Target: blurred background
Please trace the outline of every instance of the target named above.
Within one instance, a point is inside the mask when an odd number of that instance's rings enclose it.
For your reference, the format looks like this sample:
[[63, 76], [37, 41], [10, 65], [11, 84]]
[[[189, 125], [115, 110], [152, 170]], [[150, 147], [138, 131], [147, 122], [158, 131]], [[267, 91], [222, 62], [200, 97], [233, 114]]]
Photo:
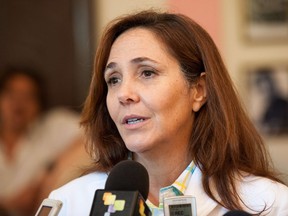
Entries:
[[20, 66], [31, 67], [38, 71], [46, 81], [47, 93], [47, 101], [49, 107], [62, 106], [66, 106], [79, 110], [85, 96], [88, 88], [93, 59], [94, 44], [94, 37], [90, 34], [95, 29], [92, 14], [96, 14], [90, 0], [62, 0], [58, 1], [36, 0], [29, 0], [25, 1], [17, 0], [0, 0], [0, 7], [0, 70], [8, 66]]
[[46, 97], [46, 112], [60, 107], [73, 112], [78, 117], [87, 94], [93, 65], [93, 60], [99, 37], [105, 25], [112, 19], [120, 15], [145, 9], [153, 8], [159, 10], [182, 13], [192, 18], [205, 28], [212, 37], [218, 47], [248, 113], [265, 140], [276, 168], [283, 173], [283, 180], [288, 183], [288, 54], [288, 0], [183, 0], [59, 0], [55, 1], [41, 0], [0, 0], [0, 74], [8, 68], [15, 67], [30, 68], [37, 72], [45, 81]]

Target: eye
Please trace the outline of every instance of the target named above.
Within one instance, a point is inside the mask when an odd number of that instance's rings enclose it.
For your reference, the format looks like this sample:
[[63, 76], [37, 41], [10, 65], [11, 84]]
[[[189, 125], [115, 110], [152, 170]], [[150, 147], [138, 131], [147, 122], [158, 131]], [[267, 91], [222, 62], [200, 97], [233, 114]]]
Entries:
[[121, 82], [121, 79], [117, 77], [114, 76], [114, 77], [107, 78], [109, 79], [106, 81], [108, 85], [112, 85], [112, 86], [117, 84], [117, 83]]
[[146, 78], [150, 78], [154, 76], [156, 74], [155, 71], [151, 70], [146, 70], [142, 71], [142, 74], [141, 75]]

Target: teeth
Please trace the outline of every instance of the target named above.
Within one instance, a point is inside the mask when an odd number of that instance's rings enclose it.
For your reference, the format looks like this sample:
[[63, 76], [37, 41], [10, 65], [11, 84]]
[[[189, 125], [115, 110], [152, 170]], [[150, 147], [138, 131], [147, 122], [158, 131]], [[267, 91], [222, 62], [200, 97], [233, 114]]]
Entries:
[[130, 119], [128, 119], [127, 122], [127, 124], [134, 124], [144, 121], [144, 119], [134, 118]]

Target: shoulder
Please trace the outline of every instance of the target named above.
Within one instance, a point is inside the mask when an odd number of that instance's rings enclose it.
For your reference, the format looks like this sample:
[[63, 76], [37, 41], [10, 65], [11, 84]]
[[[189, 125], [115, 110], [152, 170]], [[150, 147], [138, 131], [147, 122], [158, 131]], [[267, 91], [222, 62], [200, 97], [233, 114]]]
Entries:
[[58, 194], [66, 194], [84, 191], [89, 190], [104, 188], [105, 183], [108, 176], [106, 173], [96, 172], [94, 172], [75, 179], [66, 184], [54, 191], [53, 192], [53, 193]]
[[[239, 194], [239, 198], [244, 202], [243, 207], [247, 212], [256, 213], [250, 210], [252, 210], [259, 212], [266, 208], [265, 215], [288, 215], [288, 187], [280, 183], [273, 181], [269, 179], [257, 176], [247, 174], [240, 178], [236, 179], [236, 186]], [[213, 213], [220, 215], [222, 215], [228, 211], [227, 209], [217, 203], [208, 196], [205, 191], [202, 184], [202, 174], [201, 170], [197, 167], [194, 172], [192, 176], [185, 195], [191, 195], [196, 197], [197, 209], [197, 213], [200, 215], [213, 215]], [[212, 187], [212, 190], [216, 198], [220, 200], [220, 196], [216, 191], [215, 187]]]
[[[37, 150], [41, 153], [45, 155], [47, 154], [49, 158], [49, 161], [54, 160], [61, 153], [74, 144], [78, 140], [83, 137], [83, 132], [79, 124], [79, 117], [77, 113], [63, 108], [56, 108], [58, 109], [53, 109], [44, 114], [38, 122], [31, 130], [28, 142], [33, 144]], [[47, 149], [47, 145], [50, 147], [48, 151], [43, 152], [43, 149]]]
[[62, 201], [63, 205], [62, 209], [60, 211], [59, 215], [89, 215], [90, 209], [92, 205], [94, 194], [97, 189], [104, 189], [105, 183], [108, 176], [106, 173], [94, 172], [76, 179], [55, 190], [50, 193], [49, 198], [58, 200]]
[[248, 175], [244, 177], [243, 177], [241, 181], [239, 181], [240, 191], [241, 194], [245, 195], [250, 194], [251, 196], [268, 195], [274, 197], [272, 196], [278, 195], [276, 196], [288, 195], [288, 187], [280, 183], [267, 178], [252, 175]]
[[50, 111], [46, 113], [43, 117], [42, 121], [43, 129], [47, 130], [48, 128], [51, 133], [58, 131], [58, 137], [59, 135], [59, 129], [61, 132], [61, 136], [63, 136], [67, 134], [71, 136], [75, 133], [78, 135], [81, 133], [79, 122], [80, 117], [79, 114], [71, 110], [63, 108], [58, 108]]
[[288, 215], [288, 187], [278, 182], [262, 177], [250, 175], [247, 175], [239, 181], [239, 194], [245, 205], [254, 210], [259, 211], [266, 209], [265, 213], [266, 212], [271, 214], [268, 215]]
[[[244, 193], [249, 191], [246, 191], [253, 188], [255, 192], [261, 193], [265, 192], [266, 193], [282, 192], [286, 192], [287, 188], [288, 187], [280, 183], [264, 177], [256, 176], [247, 174], [247, 175], [242, 178], [239, 182], [241, 185]], [[269, 188], [271, 190], [266, 190]]]

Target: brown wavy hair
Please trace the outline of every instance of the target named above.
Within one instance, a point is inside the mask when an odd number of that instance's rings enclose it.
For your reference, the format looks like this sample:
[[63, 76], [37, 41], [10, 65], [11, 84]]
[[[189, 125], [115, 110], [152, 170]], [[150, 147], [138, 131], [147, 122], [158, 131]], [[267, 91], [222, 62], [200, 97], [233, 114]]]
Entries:
[[[107, 87], [104, 78], [104, 71], [110, 52], [113, 43], [119, 35], [132, 28], [144, 28], [155, 34], [166, 46], [171, 55], [177, 59], [186, 78], [191, 83], [195, 81], [201, 72], [206, 71], [207, 102], [196, 114], [190, 141], [190, 152], [196, 164], [201, 170], [203, 175], [202, 182], [205, 192], [214, 200], [230, 210], [241, 209], [241, 201], [236, 186], [236, 177], [244, 173], [248, 173], [269, 178], [276, 181], [280, 181], [269, 167], [270, 161], [261, 138], [243, 110], [234, 87], [218, 50], [212, 39], [204, 29], [191, 19], [183, 15], [164, 12], [157, 12], [149, 10], [117, 18], [108, 25], [101, 38], [96, 54], [94, 71], [90, 88], [89, 94], [86, 100], [82, 115], [82, 124], [86, 131], [88, 139], [87, 146], [90, 153], [95, 160], [93, 171], [108, 171], [117, 163], [122, 160], [127, 159], [129, 152], [108, 112], [106, 104]], [[215, 195], [212, 191], [213, 184], [221, 200], [217, 200]]]

